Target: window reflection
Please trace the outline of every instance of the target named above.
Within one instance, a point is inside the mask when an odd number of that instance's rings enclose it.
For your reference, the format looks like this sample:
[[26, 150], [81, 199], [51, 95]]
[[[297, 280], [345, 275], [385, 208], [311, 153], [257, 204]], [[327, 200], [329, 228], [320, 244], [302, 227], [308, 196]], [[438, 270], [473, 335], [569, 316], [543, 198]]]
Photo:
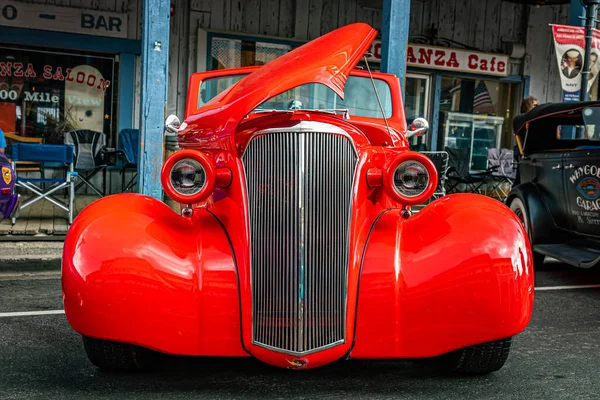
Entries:
[[118, 92], [112, 89], [117, 85], [114, 57], [108, 56], [84, 55], [45, 51], [41, 49], [15, 48], [3, 45], [0, 49], [0, 127], [4, 132], [24, 137], [42, 138], [45, 143], [63, 143], [64, 132], [80, 129], [87, 129], [104, 133], [110, 137], [116, 124], [115, 112]]

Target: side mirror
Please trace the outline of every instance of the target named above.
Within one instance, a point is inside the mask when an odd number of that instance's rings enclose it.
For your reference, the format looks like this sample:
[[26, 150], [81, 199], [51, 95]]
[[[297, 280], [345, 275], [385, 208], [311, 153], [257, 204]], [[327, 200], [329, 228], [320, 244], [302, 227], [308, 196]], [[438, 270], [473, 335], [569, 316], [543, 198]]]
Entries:
[[429, 129], [429, 124], [426, 119], [419, 117], [414, 120], [411, 124], [410, 128], [408, 131], [408, 136], [409, 138], [418, 134], [419, 135], [427, 133]]
[[181, 125], [179, 118], [175, 115], [171, 114], [166, 118], [165, 123], [165, 129], [167, 133], [176, 134], [178, 131]]

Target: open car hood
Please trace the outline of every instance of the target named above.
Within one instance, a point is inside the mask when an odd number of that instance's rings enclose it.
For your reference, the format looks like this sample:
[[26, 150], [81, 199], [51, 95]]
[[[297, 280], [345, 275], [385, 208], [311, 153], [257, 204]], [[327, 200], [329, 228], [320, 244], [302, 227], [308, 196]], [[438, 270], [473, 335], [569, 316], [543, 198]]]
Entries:
[[[354, 23], [335, 30], [297, 48], [266, 64], [214, 98], [191, 115], [186, 122], [190, 128], [206, 133], [210, 132], [214, 133], [235, 128], [248, 113], [267, 100], [286, 91], [304, 84], [319, 83], [327, 86], [343, 99], [345, 83], [350, 72], [364, 55], [377, 33], [372, 27], [364, 23]], [[185, 131], [180, 133], [187, 136]]]

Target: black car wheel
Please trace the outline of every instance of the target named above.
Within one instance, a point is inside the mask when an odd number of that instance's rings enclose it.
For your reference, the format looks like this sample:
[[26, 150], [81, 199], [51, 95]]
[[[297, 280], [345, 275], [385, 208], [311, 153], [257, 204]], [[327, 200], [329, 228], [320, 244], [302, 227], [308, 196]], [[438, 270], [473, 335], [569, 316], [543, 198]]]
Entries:
[[508, 357], [512, 341], [512, 337], [501, 340], [483, 343], [454, 351], [438, 358], [438, 367], [441, 367], [444, 371], [472, 374], [485, 374], [497, 371], [503, 367]]
[[[527, 208], [521, 198], [517, 197], [513, 197], [509, 204], [510, 209], [512, 210], [522, 223], [529, 238], [531, 243], [532, 236], [531, 231], [530, 220], [527, 212]], [[545, 255], [537, 252], [533, 252], [533, 261], [535, 267], [541, 267], [544, 263], [545, 259]]]
[[124, 343], [110, 341], [92, 338], [83, 336], [84, 347], [88, 358], [92, 364], [101, 369], [112, 371], [129, 371], [149, 369], [157, 365], [158, 354], [148, 349], [137, 346]]

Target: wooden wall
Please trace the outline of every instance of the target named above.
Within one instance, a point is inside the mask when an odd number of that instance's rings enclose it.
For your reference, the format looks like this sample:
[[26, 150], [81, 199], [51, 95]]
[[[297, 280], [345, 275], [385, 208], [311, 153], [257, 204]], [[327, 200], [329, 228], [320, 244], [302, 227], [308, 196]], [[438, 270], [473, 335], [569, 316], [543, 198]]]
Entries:
[[441, 39], [448, 39], [482, 51], [490, 52], [503, 51], [505, 42], [524, 42], [526, 35], [526, 11], [528, 6], [500, 0], [411, 0], [410, 36], [432, 34], [437, 31], [437, 36]]
[[[366, 0], [190, 0], [176, 2], [176, 11], [171, 23], [168, 112], [183, 116], [189, 76], [196, 71], [197, 49], [197, 28], [289, 38], [308, 41], [345, 24], [360, 21], [367, 23], [380, 30], [382, 17], [381, 2]], [[503, 51], [507, 42], [526, 43], [528, 31], [527, 17], [530, 7], [502, 0], [411, 0], [410, 41], [427, 39], [434, 44], [473, 48], [482, 51]], [[522, 74], [522, 60], [513, 60], [510, 73]]]
[[[359, 21], [367, 23], [380, 30], [382, 17], [381, 1], [371, 0], [174, 0], [175, 12], [171, 19], [171, 34], [169, 44], [169, 81], [168, 112], [183, 117], [189, 77], [196, 70], [198, 45], [197, 32], [198, 28], [302, 40], [308, 41], [343, 25]], [[514, 60], [511, 64], [511, 74], [531, 76], [530, 93], [538, 98], [541, 102], [561, 100], [560, 78], [556, 62], [549, 23], [567, 23], [569, 6], [527, 6], [503, 0], [411, 0], [410, 41], [425, 40], [440, 45], [464, 46], [487, 52], [503, 51], [507, 42], [525, 43], [527, 55], [523, 60]], [[22, 0], [28, 2], [124, 12], [128, 12], [129, 39], [141, 39], [141, 0]], [[140, 85], [139, 81], [140, 61], [138, 56], [134, 121], [138, 125]]]
[[567, 24], [569, 17], [569, 4], [561, 6], [531, 7], [528, 20], [526, 46], [526, 55], [524, 65], [524, 74], [531, 76], [530, 89], [530, 94], [538, 99], [540, 103], [558, 101], [562, 101], [562, 94], [560, 73], [557, 63], [550, 23]]

